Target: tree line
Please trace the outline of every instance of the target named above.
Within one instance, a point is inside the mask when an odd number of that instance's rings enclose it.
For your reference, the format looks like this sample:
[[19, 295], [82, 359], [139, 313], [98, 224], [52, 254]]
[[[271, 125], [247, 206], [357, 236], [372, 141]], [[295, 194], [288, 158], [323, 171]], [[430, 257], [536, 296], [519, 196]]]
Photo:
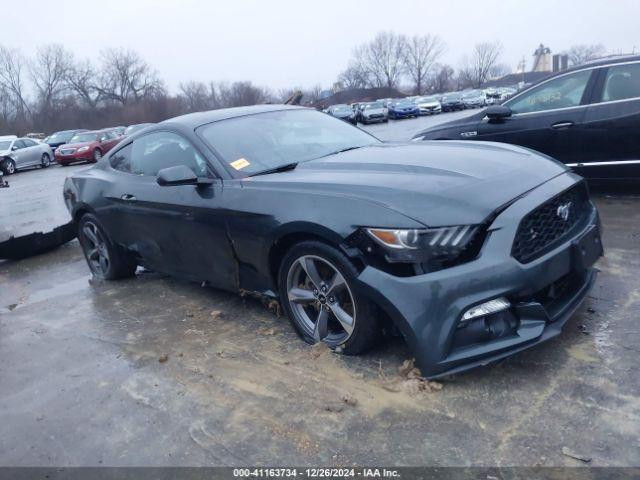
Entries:
[[[33, 58], [27, 58], [17, 49], [0, 45], [0, 133], [50, 132], [70, 128], [92, 128], [158, 121], [178, 115], [195, 111], [284, 101], [295, 91], [303, 89], [297, 87], [276, 91], [254, 85], [251, 81], [221, 82], [204, 82], [188, 81], [180, 84], [176, 94], [171, 94], [155, 69], [133, 50], [120, 48], [107, 49], [101, 52], [96, 61], [78, 59], [60, 44], [48, 44], [38, 48]], [[440, 61], [447, 49], [446, 44], [440, 37], [428, 34], [409, 37], [391, 32], [380, 32], [369, 42], [355, 48], [347, 67], [338, 77], [336, 84], [341, 89], [381, 87], [395, 88], [416, 94], [480, 87], [487, 79], [511, 73], [509, 67], [499, 61], [503, 49], [498, 41], [478, 43], [462, 60], [458, 69]], [[568, 53], [571, 64], [579, 64], [605, 54], [603, 45], [580, 45], [571, 48]], [[317, 85], [303, 91], [306, 100], [312, 102], [320, 98], [322, 87]]]

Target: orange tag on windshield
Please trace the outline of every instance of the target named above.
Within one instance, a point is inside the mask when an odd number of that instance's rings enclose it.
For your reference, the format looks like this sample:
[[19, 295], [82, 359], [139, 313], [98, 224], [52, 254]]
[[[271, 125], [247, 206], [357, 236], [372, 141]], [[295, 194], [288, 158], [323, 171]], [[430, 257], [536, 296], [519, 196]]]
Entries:
[[240, 159], [234, 161], [229, 164], [235, 169], [238, 170], [245, 168], [250, 165], [250, 162], [248, 161], [244, 158], [240, 158]]

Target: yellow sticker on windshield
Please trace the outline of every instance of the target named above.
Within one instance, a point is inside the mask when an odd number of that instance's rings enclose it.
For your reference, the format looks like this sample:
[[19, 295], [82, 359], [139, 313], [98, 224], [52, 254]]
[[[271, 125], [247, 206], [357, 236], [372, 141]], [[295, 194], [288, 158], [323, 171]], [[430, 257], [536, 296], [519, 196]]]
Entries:
[[240, 158], [230, 163], [230, 164], [234, 169], [239, 170], [245, 168], [250, 165], [250, 162], [248, 161], [244, 158]]

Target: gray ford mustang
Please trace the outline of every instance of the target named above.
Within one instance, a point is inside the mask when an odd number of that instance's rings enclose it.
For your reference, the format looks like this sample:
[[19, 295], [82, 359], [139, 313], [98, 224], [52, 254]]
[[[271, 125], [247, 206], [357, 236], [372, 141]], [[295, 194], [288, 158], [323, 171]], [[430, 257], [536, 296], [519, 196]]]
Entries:
[[106, 279], [133, 276], [138, 265], [234, 291], [244, 290], [279, 299], [298, 334], [308, 343], [323, 342], [349, 355], [364, 352], [379, 339], [385, 322], [391, 321], [405, 338], [425, 377], [433, 377], [463, 370], [499, 359], [555, 336], [584, 299], [595, 279], [594, 263], [601, 254], [598, 215], [582, 179], [548, 157], [520, 147], [492, 143], [438, 142], [387, 144], [342, 121], [309, 109], [270, 105], [196, 113], [171, 119], [129, 136], [91, 168], [74, 173], [65, 183], [64, 197], [78, 229], [80, 242], [93, 275]]

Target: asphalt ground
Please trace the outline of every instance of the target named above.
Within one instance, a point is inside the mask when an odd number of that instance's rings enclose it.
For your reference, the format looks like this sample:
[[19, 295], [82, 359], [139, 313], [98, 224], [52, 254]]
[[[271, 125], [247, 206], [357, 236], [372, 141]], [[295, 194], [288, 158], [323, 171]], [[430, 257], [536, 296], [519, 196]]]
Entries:
[[[131, 280], [103, 283], [92, 281], [76, 240], [48, 253], [19, 261], [0, 261], [0, 466], [330, 465], [637, 466], [640, 462], [640, 374], [638, 369], [640, 301], [640, 196], [597, 192], [594, 197], [601, 213], [606, 254], [598, 263], [601, 273], [585, 304], [555, 339], [496, 364], [432, 383], [422, 382], [401, 366], [410, 356], [401, 339], [390, 339], [363, 357], [347, 357], [309, 346], [299, 340], [286, 320], [259, 301], [142, 270]], [[21, 172], [8, 178], [11, 188], [0, 190], [0, 227], [6, 231], [49, 222], [48, 218], [65, 218], [59, 190], [66, 175], [81, 166]], [[467, 112], [366, 126], [371, 132], [386, 140], [404, 140], [423, 127]], [[42, 212], [25, 207], [34, 194]], [[587, 464], [568, 454], [591, 459]]]

